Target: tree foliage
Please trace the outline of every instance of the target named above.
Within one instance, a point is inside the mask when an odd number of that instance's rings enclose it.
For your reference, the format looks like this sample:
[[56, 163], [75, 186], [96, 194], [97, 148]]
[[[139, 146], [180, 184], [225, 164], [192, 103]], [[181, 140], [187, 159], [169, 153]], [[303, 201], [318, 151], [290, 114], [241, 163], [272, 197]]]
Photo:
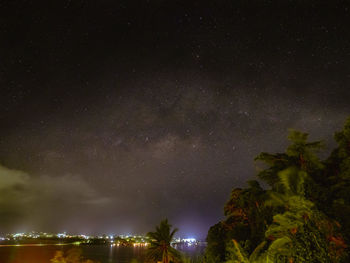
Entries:
[[257, 174], [258, 178], [266, 183], [270, 188], [266, 190], [261, 187], [257, 181], [249, 181], [247, 189], [236, 188], [232, 190], [230, 198], [224, 207], [225, 219], [210, 229], [208, 233], [208, 247], [206, 251], [207, 257], [217, 258], [217, 262], [235, 263], [240, 262], [281, 262], [285, 263], [298, 262], [347, 262], [347, 244], [350, 240], [350, 117], [346, 122], [343, 130], [334, 134], [338, 146], [326, 160], [322, 161], [318, 156], [319, 151], [323, 149], [323, 143], [319, 141], [309, 142], [307, 133], [291, 130], [288, 137], [291, 143], [284, 153], [277, 153], [273, 154], [264, 152], [258, 155], [255, 160], [264, 163], [265, 167]]
[[146, 233], [150, 240], [150, 246], [147, 252], [147, 258], [152, 262], [156, 261], [160, 261], [163, 263], [171, 263], [171, 262], [175, 263], [181, 261], [181, 255], [176, 249], [171, 246], [171, 242], [174, 237], [174, 234], [179, 230], [176, 228], [172, 230], [172, 225], [169, 224], [167, 218], [166, 220], [161, 221], [159, 226], [156, 226], [156, 230], [153, 232]]
[[78, 248], [71, 248], [73, 249], [69, 249], [67, 252], [59, 251], [61, 250], [56, 251], [54, 257], [49, 261], [52, 263], [100, 263], [89, 259], [84, 259], [82, 255], [82, 250]]

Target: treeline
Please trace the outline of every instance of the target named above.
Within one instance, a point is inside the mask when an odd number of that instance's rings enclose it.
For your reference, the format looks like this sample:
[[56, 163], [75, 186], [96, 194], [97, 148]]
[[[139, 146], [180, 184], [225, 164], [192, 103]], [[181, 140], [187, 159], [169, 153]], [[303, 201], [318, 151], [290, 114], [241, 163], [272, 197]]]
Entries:
[[203, 261], [209, 263], [215, 263], [224, 262], [228, 263], [239, 262], [253, 263], [258, 262], [279, 262], [283, 263], [304, 262], [350, 262], [347, 244], [350, 244], [350, 117], [341, 132], [336, 132], [334, 137], [337, 145], [328, 158], [322, 160], [317, 156], [324, 147], [321, 141], [308, 142], [308, 134], [292, 130], [288, 137], [290, 144], [284, 153], [273, 154], [264, 152], [257, 156], [255, 160], [263, 163], [265, 168], [258, 173], [257, 178], [269, 186], [267, 190], [261, 187], [258, 181], [254, 180], [248, 182], [248, 187], [243, 189], [239, 188], [233, 189], [230, 197], [224, 207], [225, 219], [210, 228], [207, 238], [208, 244]]

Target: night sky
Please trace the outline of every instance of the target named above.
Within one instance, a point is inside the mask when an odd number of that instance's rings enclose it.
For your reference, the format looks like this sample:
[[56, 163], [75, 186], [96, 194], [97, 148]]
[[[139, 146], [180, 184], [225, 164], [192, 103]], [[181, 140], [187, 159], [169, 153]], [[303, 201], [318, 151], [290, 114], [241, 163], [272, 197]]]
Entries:
[[283, 151], [288, 143], [286, 139], [289, 127], [309, 132], [312, 139], [324, 139], [329, 150], [334, 146], [333, 133], [341, 128], [350, 111], [350, 6], [348, 1], [262, 1], [220, 1], [112, 0], [8, 1], [2, 0], [0, 7], [0, 233], [15, 231], [61, 231], [90, 234], [104, 233], [108, 234], [147, 233], [166, 216], [180, 230], [179, 236], [205, 238], [208, 228], [223, 218], [223, 206], [233, 187], [244, 187], [246, 181], [254, 178], [259, 165], [252, 160], [261, 151], [274, 152]]

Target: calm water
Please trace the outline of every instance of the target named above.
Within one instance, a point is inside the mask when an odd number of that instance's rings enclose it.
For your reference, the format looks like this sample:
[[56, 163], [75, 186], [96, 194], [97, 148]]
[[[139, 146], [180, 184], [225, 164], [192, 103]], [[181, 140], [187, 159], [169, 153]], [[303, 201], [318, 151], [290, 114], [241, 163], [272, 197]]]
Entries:
[[[22, 246], [0, 247], [0, 263], [50, 263], [50, 259], [54, 257], [55, 251], [59, 250], [66, 251], [75, 246], [65, 245], [67, 246]], [[101, 263], [130, 263], [133, 259], [137, 259], [141, 262], [145, 262], [143, 260], [145, 248], [139, 247], [114, 247], [99, 245], [101, 246], [79, 246], [82, 250], [82, 254], [84, 258], [95, 260]], [[185, 251], [187, 255], [194, 255], [200, 253], [201, 248], [190, 248]]]

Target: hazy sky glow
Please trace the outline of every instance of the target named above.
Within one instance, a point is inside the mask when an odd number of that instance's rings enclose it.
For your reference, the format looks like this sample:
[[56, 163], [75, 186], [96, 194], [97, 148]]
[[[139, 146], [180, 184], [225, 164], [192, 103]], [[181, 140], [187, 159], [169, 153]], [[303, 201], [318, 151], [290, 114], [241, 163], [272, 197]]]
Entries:
[[283, 151], [289, 127], [309, 132], [312, 139], [325, 139], [328, 146], [333, 146], [332, 135], [350, 114], [350, 46], [349, 9], [342, 1], [329, 1], [328, 5], [319, 1], [272, 1], [210, 1], [111, 1], [61, 1], [1, 1], [0, 7], [0, 232], [35, 230], [93, 233], [146, 233], [165, 216], [180, 229], [180, 235], [204, 238], [209, 227], [222, 218], [223, 206], [233, 187], [244, 186], [245, 181], [255, 176], [254, 157], [262, 151]]

